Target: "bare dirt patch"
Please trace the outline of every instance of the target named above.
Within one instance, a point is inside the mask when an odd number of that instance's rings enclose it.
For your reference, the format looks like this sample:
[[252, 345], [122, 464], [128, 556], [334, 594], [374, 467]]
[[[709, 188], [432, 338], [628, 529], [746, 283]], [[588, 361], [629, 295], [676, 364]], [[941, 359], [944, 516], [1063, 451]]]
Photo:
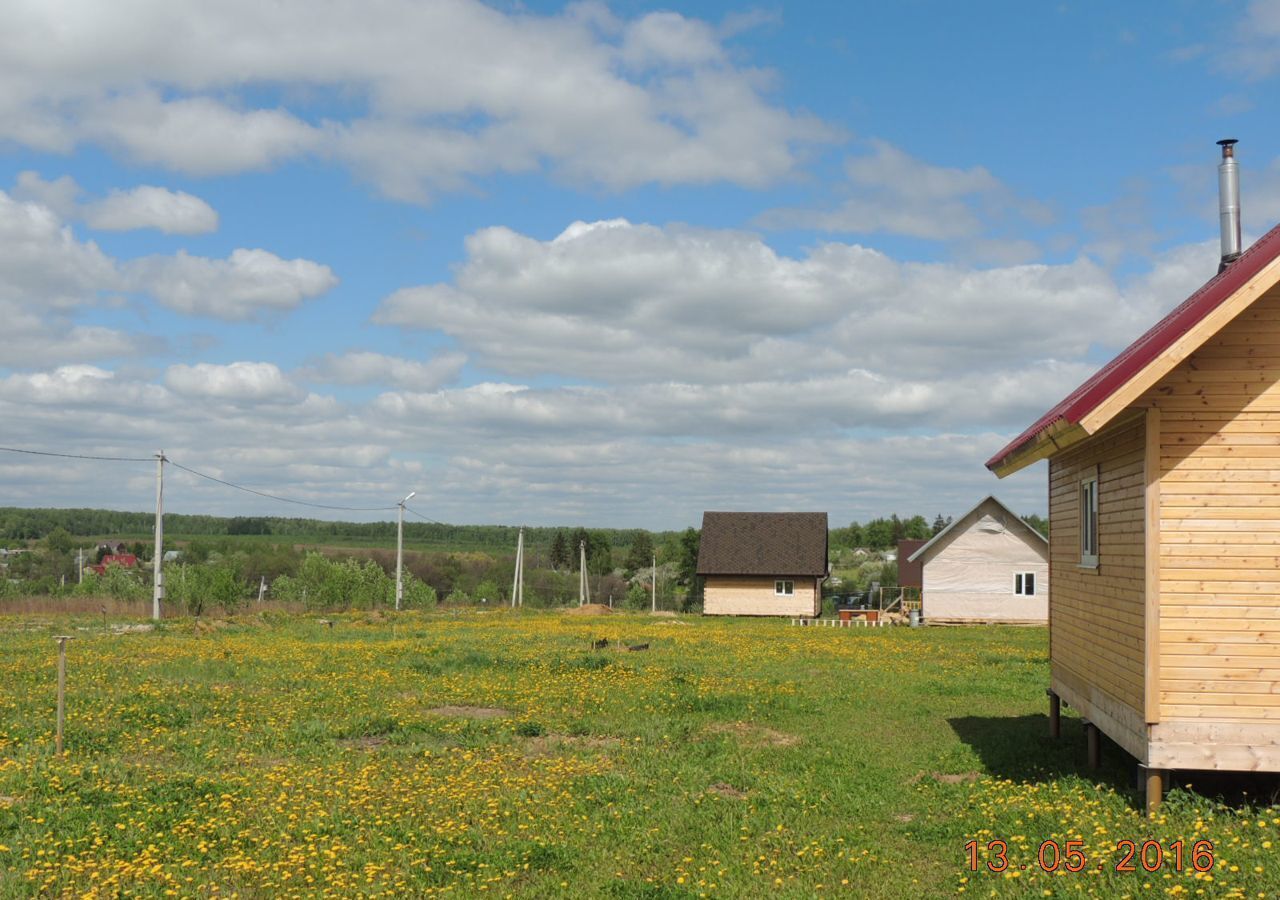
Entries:
[[568, 608], [563, 611], [564, 615], [579, 616], [594, 616], [609, 615], [613, 613], [612, 609], [605, 605], [599, 604], [587, 604], [582, 606]]
[[937, 772], [927, 773], [920, 772], [908, 780], [908, 784], [916, 784], [926, 779], [926, 778], [943, 784], [951, 784], [974, 783], [978, 781], [983, 777], [982, 773], [975, 772], [959, 773], [941, 773]]
[[621, 740], [613, 737], [586, 735], [574, 735], [551, 733], [530, 738], [524, 742], [525, 754], [531, 756], [547, 756], [570, 749], [605, 750], [615, 749], [621, 746]]
[[913, 814], [907, 813], [903, 813], [895, 815], [895, 820], [904, 824], [912, 822], [915, 818]]
[[337, 741], [338, 745], [347, 748], [367, 750], [373, 750], [382, 747], [388, 743], [388, 738], [385, 736], [368, 736], [353, 738], [341, 739]]
[[446, 717], [476, 719], [486, 719], [510, 717], [513, 713], [506, 709], [494, 707], [485, 707], [446, 705], [425, 710], [427, 713]]
[[724, 782], [720, 782], [712, 785], [708, 788], [708, 792], [728, 799], [745, 799], [747, 796], [746, 792], [738, 789]]
[[151, 624], [113, 624], [110, 631], [114, 634], [121, 634], [144, 633], [154, 631], [155, 626]]
[[746, 747], [788, 747], [798, 745], [801, 740], [798, 736], [789, 734], [764, 726], [742, 722], [736, 723], [714, 723], [706, 729], [708, 733], [734, 736], [740, 739]]

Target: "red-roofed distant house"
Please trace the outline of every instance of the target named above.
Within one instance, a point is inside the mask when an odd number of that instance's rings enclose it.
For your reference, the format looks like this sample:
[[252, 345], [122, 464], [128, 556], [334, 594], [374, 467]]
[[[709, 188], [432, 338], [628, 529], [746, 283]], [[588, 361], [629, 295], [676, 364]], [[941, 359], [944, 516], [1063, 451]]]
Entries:
[[129, 569], [136, 568], [138, 564], [137, 558], [134, 554], [122, 553], [104, 555], [100, 563], [87, 565], [86, 569], [99, 576], [104, 575], [108, 566], [115, 565]]
[[1280, 770], [1280, 227], [1271, 231], [1238, 258], [1228, 253], [1224, 227], [1224, 264], [1216, 276], [986, 463], [1002, 477], [1040, 459], [1049, 460], [1051, 721], [1057, 723], [1058, 702], [1064, 701], [1148, 768], [1148, 806], [1157, 804], [1169, 769]]

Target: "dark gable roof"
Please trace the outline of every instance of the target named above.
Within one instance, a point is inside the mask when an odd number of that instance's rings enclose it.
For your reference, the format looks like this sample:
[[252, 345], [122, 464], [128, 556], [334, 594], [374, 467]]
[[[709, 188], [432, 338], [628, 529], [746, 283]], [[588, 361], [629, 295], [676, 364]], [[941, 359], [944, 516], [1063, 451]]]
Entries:
[[704, 512], [697, 569], [699, 575], [827, 576], [827, 558], [828, 518], [826, 513]]

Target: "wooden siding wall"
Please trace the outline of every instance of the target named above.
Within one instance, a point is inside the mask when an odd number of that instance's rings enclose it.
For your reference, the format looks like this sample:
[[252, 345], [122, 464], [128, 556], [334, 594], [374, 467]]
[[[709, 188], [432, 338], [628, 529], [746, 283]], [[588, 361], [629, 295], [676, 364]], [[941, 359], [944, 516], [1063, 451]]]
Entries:
[[[709, 615], [736, 615], [810, 617], [816, 616], [821, 610], [820, 582], [812, 576], [784, 576], [770, 577], [748, 576], [708, 576], [705, 581], [703, 599], [703, 613]], [[794, 581], [794, 593], [790, 596], [776, 596], [775, 581], [779, 579]]]
[[[1056, 689], [1120, 744], [1140, 758], [1145, 751], [1146, 735], [1144, 716], [1144, 597], [1145, 593], [1144, 498], [1145, 417], [1140, 413], [1127, 415], [1088, 440], [1063, 452], [1050, 461], [1051, 576], [1050, 613], [1051, 670]], [[1079, 526], [1079, 479], [1097, 465], [1099, 492], [1099, 565], [1095, 570], [1080, 567]]]
[[1160, 712], [1163, 719], [1209, 719], [1220, 722], [1280, 722], [1280, 529], [1280, 290], [1272, 289], [1150, 390], [1143, 402], [1161, 410], [1160, 555]]

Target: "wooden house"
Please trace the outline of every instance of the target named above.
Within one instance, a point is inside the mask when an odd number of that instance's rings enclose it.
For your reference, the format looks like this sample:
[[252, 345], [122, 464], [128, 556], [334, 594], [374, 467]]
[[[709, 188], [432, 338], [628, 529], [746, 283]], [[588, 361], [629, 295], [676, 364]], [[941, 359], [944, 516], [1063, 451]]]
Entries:
[[897, 541], [897, 584], [899, 588], [913, 590], [918, 594], [923, 584], [922, 564], [920, 560], [912, 558], [916, 551], [926, 544], [929, 540], [904, 538]]
[[696, 573], [704, 579], [703, 614], [800, 617], [816, 617], [821, 609], [821, 586], [828, 574], [828, 530], [826, 513], [704, 512]]
[[1096, 763], [1099, 729], [1146, 767], [1148, 809], [1157, 806], [1170, 770], [1280, 771], [1280, 228], [1275, 228], [1240, 256], [1228, 252], [1225, 201], [1223, 265], [1216, 276], [990, 460], [986, 465], [1002, 477], [1040, 459], [1049, 459], [1051, 728], [1056, 734], [1059, 703], [1065, 701], [1086, 719], [1091, 761]]
[[138, 568], [138, 559], [134, 554], [124, 553], [117, 554], [105, 554], [99, 563], [86, 565], [85, 571], [101, 576], [105, 575], [108, 567], [114, 565], [128, 569]]
[[1047, 622], [1049, 589], [1047, 540], [994, 496], [988, 496], [962, 517], [957, 518], [926, 543], [913, 551], [908, 561], [921, 567], [922, 612], [926, 621], [968, 623], [1042, 623]]

